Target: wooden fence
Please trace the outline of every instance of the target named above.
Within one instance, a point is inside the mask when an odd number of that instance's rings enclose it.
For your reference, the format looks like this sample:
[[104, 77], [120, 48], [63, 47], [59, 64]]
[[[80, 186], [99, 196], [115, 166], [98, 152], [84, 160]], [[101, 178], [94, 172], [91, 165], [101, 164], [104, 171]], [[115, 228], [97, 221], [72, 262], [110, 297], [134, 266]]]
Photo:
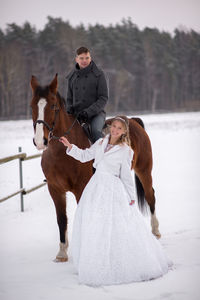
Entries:
[[29, 156], [28, 157], [26, 153], [22, 153], [22, 150], [20, 146], [19, 149], [19, 153], [15, 155], [3, 158], [0, 159], [0, 165], [16, 159], [19, 159], [19, 179], [20, 189], [15, 192], [1, 199], [0, 198], [0, 203], [7, 200], [12, 197], [18, 194], [20, 194], [21, 202], [21, 210], [23, 213], [24, 209], [24, 195], [28, 194], [45, 185], [46, 185], [46, 182], [44, 182], [40, 184], [29, 189], [25, 189], [23, 186], [23, 166], [22, 162], [25, 161], [36, 158], [41, 157], [41, 154], [38, 154]]

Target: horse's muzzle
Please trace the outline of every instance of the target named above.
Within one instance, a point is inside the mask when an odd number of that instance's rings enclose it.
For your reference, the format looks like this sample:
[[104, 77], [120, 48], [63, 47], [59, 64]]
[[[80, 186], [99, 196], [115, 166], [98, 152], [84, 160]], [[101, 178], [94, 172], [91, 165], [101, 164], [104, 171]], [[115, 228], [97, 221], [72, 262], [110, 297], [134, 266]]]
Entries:
[[47, 148], [48, 143], [48, 139], [44, 137], [43, 140], [43, 145], [37, 145], [34, 138], [33, 139], [33, 143], [35, 147], [39, 150], [43, 150]]

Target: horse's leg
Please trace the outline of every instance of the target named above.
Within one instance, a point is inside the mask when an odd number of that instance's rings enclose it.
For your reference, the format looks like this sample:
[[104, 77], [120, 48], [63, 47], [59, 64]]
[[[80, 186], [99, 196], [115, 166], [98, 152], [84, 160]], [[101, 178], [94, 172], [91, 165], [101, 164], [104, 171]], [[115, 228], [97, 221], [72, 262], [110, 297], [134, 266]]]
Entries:
[[162, 237], [159, 231], [159, 223], [157, 218], [156, 215], [155, 203], [156, 203], [154, 190], [152, 186], [147, 187], [149, 188], [145, 187], [144, 192], [145, 190], [145, 198], [147, 202], [149, 205], [151, 213], [151, 221], [152, 233], [158, 238]]
[[158, 238], [162, 237], [159, 231], [159, 223], [157, 217], [156, 218], [155, 203], [156, 203], [154, 190], [152, 186], [152, 179], [151, 172], [148, 172], [148, 170], [145, 170], [145, 172], [141, 174], [137, 174], [142, 184], [144, 191], [144, 196], [150, 208], [151, 216], [151, 221], [152, 233]]
[[58, 253], [56, 257], [56, 261], [63, 262], [68, 261], [68, 257], [67, 253], [68, 245], [67, 226], [66, 204], [66, 193], [58, 190], [49, 185], [48, 188], [55, 205], [57, 217], [57, 222], [59, 227], [60, 239], [60, 248]]

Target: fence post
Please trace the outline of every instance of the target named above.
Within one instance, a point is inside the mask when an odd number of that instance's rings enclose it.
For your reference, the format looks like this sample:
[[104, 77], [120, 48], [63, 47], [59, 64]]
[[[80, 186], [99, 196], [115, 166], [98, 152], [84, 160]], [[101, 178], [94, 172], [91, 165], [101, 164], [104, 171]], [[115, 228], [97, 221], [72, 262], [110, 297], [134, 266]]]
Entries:
[[[19, 158], [19, 171], [20, 185], [20, 189], [23, 189], [23, 180], [22, 165], [22, 160], [23, 159]], [[20, 193], [21, 203], [21, 212], [24, 212], [24, 205], [23, 192]], [[22, 152], [22, 148], [20, 147], [18, 147], [18, 151], [21, 152]]]

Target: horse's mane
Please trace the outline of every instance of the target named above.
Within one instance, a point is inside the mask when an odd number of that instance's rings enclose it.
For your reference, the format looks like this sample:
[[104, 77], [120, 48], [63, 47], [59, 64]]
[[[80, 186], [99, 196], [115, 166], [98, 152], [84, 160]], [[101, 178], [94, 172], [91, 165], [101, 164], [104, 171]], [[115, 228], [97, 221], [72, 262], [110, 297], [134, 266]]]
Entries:
[[66, 102], [64, 97], [59, 94], [61, 93], [57, 92], [57, 96], [59, 100], [59, 102], [61, 106], [61, 107], [66, 108]]
[[[50, 91], [50, 90], [49, 86], [41, 87], [43, 86], [38, 86], [35, 91], [35, 96], [38, 96], [40, 98], [47, 98]], [[56, 95], [58, 99], [61, 106], [61, 107], [65, 108], [66, 107], [66, 103], [64, 97], [63, 98], [57, 90], [57, 94]]]

